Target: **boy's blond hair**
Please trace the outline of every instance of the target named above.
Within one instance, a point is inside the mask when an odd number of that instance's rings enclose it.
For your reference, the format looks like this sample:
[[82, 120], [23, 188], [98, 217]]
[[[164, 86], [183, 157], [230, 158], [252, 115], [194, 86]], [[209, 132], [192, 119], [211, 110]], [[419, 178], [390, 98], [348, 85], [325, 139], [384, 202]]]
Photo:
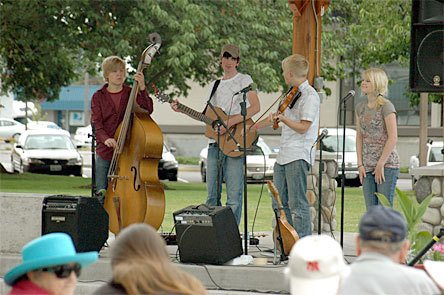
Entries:
[[365, 80], [369, 80], [372, 85], [373, 85], [375, 93], [377, 97], [376, 101], [378, 106], [384, 105], [387, 101], [385, 97], [388, 91], [388, 79], [387, 75], [383, 69], [381, 68], [369, 68], [362, 73], [362, 79]]
[[299, 54], [294, 54], [289, 56], [282, 61], [282, 68], [283, 70], [287, 70], [291, 73], [298, 78], [306, 78], [309, 70], [309, 64], [306, 58], [303, 56]]
[[126, 74], [126, 65], [125, 61], [121, 58], [117, 56], [110, 56], [106, 58], [105, 58], [102, 63], [102, 68], [103, 76], [107, 82], [108, 79], [109, 73], [115, 71], [119, 69], [123, 69]]

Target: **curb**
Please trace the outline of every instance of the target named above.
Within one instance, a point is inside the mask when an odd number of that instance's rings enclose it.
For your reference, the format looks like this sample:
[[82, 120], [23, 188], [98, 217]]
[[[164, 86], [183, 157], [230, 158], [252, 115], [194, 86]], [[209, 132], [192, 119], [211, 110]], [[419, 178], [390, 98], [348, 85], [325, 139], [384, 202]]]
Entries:
[[198, 165], [179, 164], [179, 168], [178, 168], [180, 172], [200, 172], [200, 166]]

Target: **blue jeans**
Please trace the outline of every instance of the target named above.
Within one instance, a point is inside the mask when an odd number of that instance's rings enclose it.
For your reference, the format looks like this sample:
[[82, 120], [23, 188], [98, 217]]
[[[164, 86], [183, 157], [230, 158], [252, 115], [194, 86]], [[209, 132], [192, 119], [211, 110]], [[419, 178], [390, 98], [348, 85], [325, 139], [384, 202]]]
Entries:
[[[108, 178], [107, 176], [111, 161], [103, 160], [100, 156], [96, 154], [95, 163], [95, 177], [96, 193], [100, 191], [102, 189], [107, 189], [108, 182]], [[98, 196], [99, 200], [102, 205], [104, 204], [104, 196]]]
[[[307, 179], [307, 175], [311, 166], [306, 161], [302, 160], [298, 160], [282, 165], [275, 162], [273, 180], [275, 185], [278, 190], [288, 222], [293, 226], [301, 238], [312, 234], [310, 210], [309, 204], [306, 197]], [[273, 208], [277, 208], [277, 203], [273, 200]]]
[[393, 206], [394, 193], [400, 169], [398, 168], [384, 168], [385, 181], [381, 184], [377, 184], [375, 180], [375, 176], [371, 172], [367, 172], [365, 177], [363, 181], [362, 187], [365, 200], [366, 207], [367, 211], [371, 206], [375, 206], [381, 204], [375, 194], [376, 192], [385, 195], [389, 201], [392, 208]]
[[237, 223], [239, 225], [241, 218], [242, 210], [243, 178], [243, 157], [230, 157], [225, 155], [221, 152], [216, 144], [210, 144], [208, 148], [207, 163], [207, 172], [206, 176], [208, 197], [207, 198], [206, 204], [210, 206], [221, 206], [221, 194], [218, 195], [217, 180], [219, 162], [221, 167], [219, 174], [219, 192], [222, 192], [222, 179], [225, 179], [226, 185], [227, 200], [226, 205], [232, 209]]

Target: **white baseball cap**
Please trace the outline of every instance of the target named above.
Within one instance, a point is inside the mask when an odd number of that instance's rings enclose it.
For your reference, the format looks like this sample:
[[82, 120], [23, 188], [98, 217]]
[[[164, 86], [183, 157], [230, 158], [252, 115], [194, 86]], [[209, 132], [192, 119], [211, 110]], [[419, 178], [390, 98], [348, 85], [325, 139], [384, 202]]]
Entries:
[[339, 243], [334, 239], [326, 235], [314, 235], [307, 236], [299, 240], [293, 247], [290, 253], [288, 266], [285, 271], [290, 283], [291, 294], [311, 295], [322, 294], [337, 294], [340, 282], [349, 272], [349, 268], [346, 264], [343, 255], [342, 249]]

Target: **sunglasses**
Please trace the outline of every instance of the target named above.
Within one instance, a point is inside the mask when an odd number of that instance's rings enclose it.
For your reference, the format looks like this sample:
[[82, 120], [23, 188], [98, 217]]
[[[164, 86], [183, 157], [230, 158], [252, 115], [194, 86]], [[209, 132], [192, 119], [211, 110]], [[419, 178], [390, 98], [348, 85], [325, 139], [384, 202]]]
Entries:
[[42, 268], [41, 270], [45, 272], [53, 272], [57, 277], [58, 278], [68, 278], [73, 270], [78, 278], [79, 277], [81, 272], [81, 265], [79, 264], [75, 264], [73, 265], [60, 265], [52, 267]]

